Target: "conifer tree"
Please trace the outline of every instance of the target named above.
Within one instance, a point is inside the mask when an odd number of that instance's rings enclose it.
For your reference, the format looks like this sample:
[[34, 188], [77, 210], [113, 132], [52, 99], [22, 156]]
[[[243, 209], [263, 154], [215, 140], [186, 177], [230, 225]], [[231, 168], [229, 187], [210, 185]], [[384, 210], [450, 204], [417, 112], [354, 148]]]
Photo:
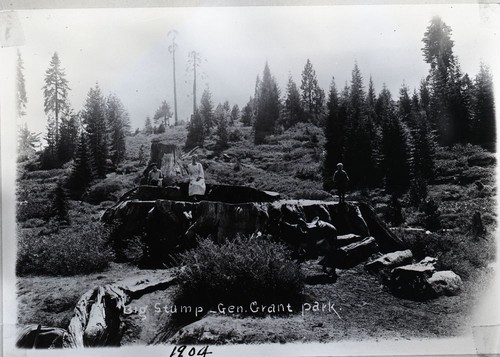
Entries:
[[58, 223], [64, 223], [69, 224], [70, 220], [68, 212], [68, 202], [66, 193], [63, 185], [63, 181], [59, 180], [55, 188], [52, 193], [53, 198], [51, 208], [51, 215], [55, 218]]
[[155, 113], [154, 117], [153, 117], [155, 125], [159, 123], [163, 125], [165, 129], [170, 123], [170, 120], [173, 114], [172, 113], [169, 104], [164, 100], [162, 102], [160, 106]]
[[254, 108], [254, 102], [253, 98], [250, 98], [248, 103], [244, 106], [242, 110], [241, 119], [243, 126], [248, 127], [253, 125], [255, 116], [254, 115], [254, 111], [253, 106]]
[[404, 82], [400, 89], [399, 94], [398, 109], [398, 113], [400, 118], [403, 122], [408, 124], [410, 120], [411, 111], [412, 111], [411, 101], [409, 93], [409, 89]]
[[373, 80], [371, 75], [369, 79], [369, 83], [366, 100], [367, 109], [367, 113], [373, 123], [378, 124], [379, 124], [379, 122], [376, 113], [376, 101], [377, 101]]
[[44, 138], [47, 144], [44, 148], [40, 157], [40, 161], [41, 169], [46, 170], [52, 169], [56, 168], [60, 166], [57, 156], [57, 145], [55, 133], [56, 132], [55, 125], [55, 120], [50, 118], [49, 118], [47, 122], [47, 132]]
[[125, 139], [130, 130], [130, 122], [128, 114], [119, 98], [116, 95], [110, 94], [106, 100], [106, 113], [107, 127], [109, 131], [109, 157], [114, 165], [118, 165], [125, 157], [126, 151], [126, 144]]
[[81, 132], [79, 137], [77, 149], [75, 154], [75, 158], [70, 176], [67, 183], [67, 187], [71, 190], [72, 197], [76, 198], [80, 198], [82, 194], [88, 186], [92, 180], [92, 171], [91, 171], [89, 154], [87, 144], [87, 136], [85, 132]]
[[53, 133], [55, 142], [56, 145], [59, 140], [59, 122], [62, 113], [69, 111], [68, 91], [70, 90], [68, 83], [65, 77], [65, 72], [61, 65], [57, 52], [55, 51], [45, 75], [45, 84], [43, 88], [45, 114], [49, 115], [54, 121]]
[[239, 121], [240, 117], [240, 110], [238, 105], [236, 104], [234, 104], [231, 110], [230, 123], [232, 125]]
[[395, 194], [400, 195], [406, 191], [409, 186], [410, 175], [409, 158], [409, 142], [408, 131], [396, 113], [394, 106], [390, 105], [382, 110], [382, 150], [384, 159], [383, 166], [385, 177], [385, 186], [388, 191]]
[[143, 132], [147, 135], [149, 135], [153, 134], [153, 129], [150, 117], [148, 115], [146, 118]]
[[18, 154], [17, 158], [18, 162], [22, 162], [35, 154], [35, 150], [36, 146], [40, 143], [40, 133], [35, 133], [30, 131], [26, 123], [25, 122], [24, 126], [19, 129], [18, 138], [17, 152]]
[[188, 132], [185, 145], [185, 149], [191, 149], [197, 146], [203, 146], [205, 138], [204, 135], [204, 124], [198, 109], [196, 109], [188, 125]]
[[453, 72], [455, 71], [456, 59], [453, 53], [453, 48], [454, 44], [451, 38], [452, 29], [445, 24], [438, 16], [432, 18], [430, 25], [428, 26], [423, 38], [424, 46], [422, 49], [425, 61], [430, 64], [429, 78], [430, 80], [429, 87], [431, 95], [430, 98], [430, 118], [438, 130], [439, 138], [440, 142], [444, 145], [452, 145], [456, 140], [455, 136], [457, 132], [455, 125], [456, 124], [450, 96], [453, 91]]
[[482, 145], [490, 151], [495, 151], [496, 131], [494, 94], [493, 89], [493, 79], [487, 66], [481, 63], [479, 73], [476, 75], [474, 83], [473, 99], [473, 103], [472, 107], [474, 120], [472, 125], [473, 135], [473, 142]]
[[94, 178], [104, 178], [106, 175], [108, 154], [109, 150], [108, 131], [106, 120], [106, 111], [105, 100], [97, 83], [95, 87], [90, 89], [82, 112], [82, 119], [85, 126], [85, 131], [87, 135], [87, 139], [90, 162], [92, 173]]
[[266, 136], [273, 134], [275, 130], [275, 124], [279, 118], [280, 108], [279, 90], [276, 81], [272, 76], [267, 62], [266, 61], [262, 81], [259, 82], [258, 94], [256, 98], [256, 115], [254, 125], [255, 132], [254, 143], [257, 144], [263, 144]]
[[62, 116], [60, 126], [60, 138], [58, 143], [56, 147], [57, 153], [57, 158], [60, 164], [64, 164], [73, 158], [77, 146], [78, 140], [78, 116], [71, 112], [67, 115]]
[[345, 127], [345, 148], [344, 161], [345, 167], [350, 169], [350, 181], [351, 185], [356, 186], [366, 187], [371, 184], [376, 167], [374, 141], [376, 133], [374, 123], [368, 115], [366, 100], [366, 95], [364, 89], [362, 75], [356, 62], [355, 64], [352, 73], [347, 112], [347, 119]]
[[17, 61], [16, 84], [16, 100], [17, 116], [20, 117], [24, 116], [26, 114], [27, 98], [26, 90], [25, 85], [25, 80], [23, 71], [24, 71], [23, 61], [19, 49], [17, 49]]
[[304, 111], [301, 100], [301, 96], [296, 84], [290, 74], [286, 90], [286, 97], [284, 103], [281, 119], [280, 121], [284, 128], [287, 129], [291, 127], [300, 122], [302, 122], [306, 119]]
[[333, 183], [332, 178], [336, 168], [337, 163], [342, 161], [343, 145], [343, 127], [344, 123], [340, 121], [341, 117], [339, 111], [340, 101], [334, 78], [332, 78], [328, 97], [327, 108], [327, 116], [325, 122], [324, 131], [326, 140], [325, 145], [325, 156], [323, 166], [323, 186], [325, 190], [330, 191], [333, 187]]
[[305, 66], [302, 73], [302, 79], [300, 88], [302, 92], [302, 105], [305, 111], [308, 115], [310, 119], [313, 123], [319, 123], [320, 117], [324, 111], [324, 100], [325, 98], [324, 91], [319, 87], [315, 71], [309, 59], [307, 59]]
[[217, 137], [216, 141], [216, 145], [219, 150], [225, 150], [228, 146], [228, 124], [230, 116], [230, 113], [228, 109], [228, 106], [219, 104], [215, 112], [216, 128], [216, 132]]
[[209, 135], [212, 128], [215, 124], [214, 112], [214, 108], [213, 103], [211, 97], [212, 96], [208, 87], [203, 92], [200, 102], [200, 106], [199, 111], [206, 135]]

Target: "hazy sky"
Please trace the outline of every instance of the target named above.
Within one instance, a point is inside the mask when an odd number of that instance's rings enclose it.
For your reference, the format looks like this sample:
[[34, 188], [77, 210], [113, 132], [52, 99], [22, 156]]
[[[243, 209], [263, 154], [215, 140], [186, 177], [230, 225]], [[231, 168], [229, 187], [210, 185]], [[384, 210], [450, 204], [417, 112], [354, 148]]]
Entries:
[[45, 131], [46, 119], [43, 109], [42, 85], [52, 54], [57, 51], [69, 82], [71, 106], [77, 111], [81, 109], [90, 88], [98, 82], [104, 94], [115, 93], [123, 102], [130, 115], [133, 129], [143, 126], [146, 116], [152, 116], [164, 98], [173, 106], [172, 60], [168, 50], [169, 41], [168, 32], [173, 29], [178, 30], [177, 72], [179, 119], [188, 119], [192, 111], [192, 72], [186, 72], [188, 51], [195, 50], [202, 55], [198, 89], [198, 102], [204, 88], [209, 85], [215, 105], [226, 100], [242, 108], [254, 92], [256, 76], [262, 73], [266, 60], [283, 93], [289, 73], [300, 86], [300, 76], [306, 60], [310, 59], [316, 71], [320, 86], [327, 92], [333, 75], [339, 89], [350, 79], [353, 64], [357, 61], [366, 83], [371, 74], [378, 94], [385, 82], [395, 98], [403, 81], [413, 90], [428, 73], [428, 66], [422, 58], [422, 38], [432, 16], [439, 15], [453, 30], [454, 50], [465, 72], [475, 77], [481, 60], [493, 67], [498, 61], [498, 9], [468, 5], [440, 5], [436, 6], [404, 5], [364, 6], [297, 7], [158, 8], [146, 9], [35, 10], [18, 12], [25, 38], [25, 45], [20, 48], [24, 62], [28, 100], [27, 121], [31, 131]]

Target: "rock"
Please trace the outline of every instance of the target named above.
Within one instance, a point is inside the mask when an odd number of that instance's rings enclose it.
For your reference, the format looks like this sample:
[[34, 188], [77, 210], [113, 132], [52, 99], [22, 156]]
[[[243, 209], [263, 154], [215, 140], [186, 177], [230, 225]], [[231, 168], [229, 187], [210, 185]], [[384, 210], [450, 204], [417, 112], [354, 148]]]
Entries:
[[444, 295], [450, 296], [459, 294], [463, 287], [462, 281], [460, 277], [452, 271], [438, 271], [433, 274], [428, 280], [429, 285], [437, 296]]
[[389, 283], [389, 286], [392, 292], [397, 296], [413, 300], [425, 300], [435, 296], [434, 292], [429, 283], [428, 280], [435, 272], [435, 265], [437, 262], [437, 258], [427, 257], [418, 263], [398, 267], [392, 270]]
[[338, 248], [346, 246], [350, 244], [358, 242], [362, 240], [363, 239], [362, 236], [355, 234], [344, 234], [346, 235], [341, 235], [337, 236], [337, 246]]
[[374, 260], [369, 262], [365, 265], [365, 269], [371, 273], [375, 273], [376, 274], [384, 271], [386, 272], [396, 267], [411, 263], [413, 258], [412, 252], [408, 248], [408, 250], [392, 252], [393, 253], [388, 253]]
[[379, 251], [379, 248], [376, 241], [374, 237], [368, 237], [359, 242], [353, 243], [344, 247], [338, 248], [337, 255], [335, 261], [336, 267], [343, 269], [351, 268], [357, 265], [362, 262], [366, 261], [371, 255]]

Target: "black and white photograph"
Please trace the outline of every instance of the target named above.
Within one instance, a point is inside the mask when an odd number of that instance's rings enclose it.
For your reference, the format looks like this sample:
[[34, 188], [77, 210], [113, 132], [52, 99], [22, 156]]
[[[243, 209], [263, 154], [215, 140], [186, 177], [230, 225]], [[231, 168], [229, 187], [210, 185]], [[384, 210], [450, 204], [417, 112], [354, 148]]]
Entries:
[[2, 302], [3, 354], [7, 356], [216, 356], [461, 355], [500, 354], [500, 322], [498, 268], [496, 118], [500, 71], [500, 5], [483, 3], [438, 3], [434, 4], [290, 2], [268, 7], [258, 2], [140, 2], [123, 7], [46, 1], [22, 8], [4, 4], [0, 12], [1, 102]]

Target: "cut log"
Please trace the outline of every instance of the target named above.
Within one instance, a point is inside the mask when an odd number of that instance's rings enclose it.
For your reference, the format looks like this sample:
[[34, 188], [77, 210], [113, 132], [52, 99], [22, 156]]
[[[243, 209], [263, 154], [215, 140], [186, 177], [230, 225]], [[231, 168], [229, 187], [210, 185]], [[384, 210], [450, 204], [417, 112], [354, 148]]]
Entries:
[[347, 234], [343, 235], [339, 235], [337, 238], [337, 246], [338, 248], [346, 246], [350, 244], [358, 242], [362, 240], [363, 238], [362, 236], [355, 234]]
[[379, 251], [379, 249], [375, 239], [372, 237], [367, 237], [361, 241], [348, 245], [337, 250], [335, 262], [336, 267], [343, 269], [351, 268], [357, 265], [362, 262], [366, 261], [371, 255]]
[[83, 336], [85, 328], [87, 324], [89, 311], [90, 311], [90, 301], [96, 290], [94, 289], [88, 291], [81, 297], [76, 306], [74, 310], [75, 314], [71, 320], [68, 329], [70, 335], [71, 335], [76, 347], [80, 348], [84, 347], [84, 343]]
[[90, 290], [81, 297], [75, 309], [75, 315], [71, 320], [68, 330], [74, 343], [75, 347], [114, 346], [118, 346], [121, 336], [121, 323], [120, 316], [129, 298], [122, 289], [114, 285], [104, 285]]
[[413, 256], [412, 252], [408, 248], [408, 250], [392, 252], [393, 253], [388, 253], [374, 260], [367, 263], [365, 269], [370, 272], [375, 274], [379, 273], [384, 270], [386, 271], [395, 268], [399, 266], [410, 264], [412, 262]]
[[144, 295], [144, 294], [148, 294], [159, 290], [163, 290], [177, 283], [176, 277], [172, 275], [172, 276], [165, 277], [158, 279], [147, 279], [139, 281], [128, 279], [119, 283], [119, 287], [127, 294], [130, 299], [137, 299]]

